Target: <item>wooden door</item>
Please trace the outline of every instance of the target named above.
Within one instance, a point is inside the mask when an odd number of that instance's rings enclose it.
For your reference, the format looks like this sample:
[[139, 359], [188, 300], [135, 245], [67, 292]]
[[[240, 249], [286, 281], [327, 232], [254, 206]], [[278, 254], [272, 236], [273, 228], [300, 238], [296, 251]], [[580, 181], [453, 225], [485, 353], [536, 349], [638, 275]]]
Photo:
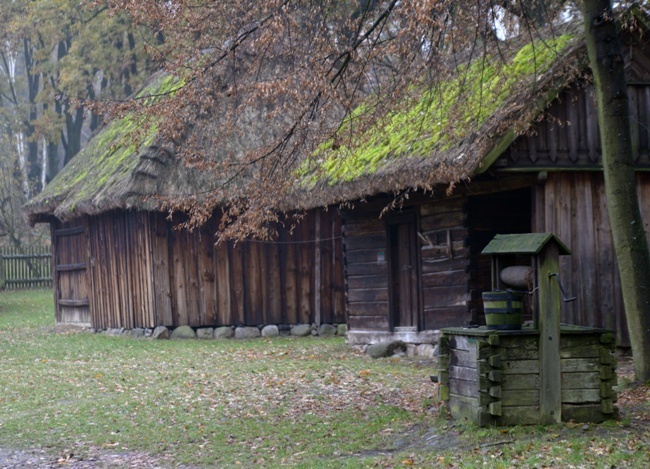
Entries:
[[55, 298], [56, 308], [56, 320], [58, 324], [73, 324], [85, 326], [91, 326], [91, 321], [88, 291], [87, 266], [87, 232], [85, 223], [78, 223], [54, 224], [52, 236], [53, 241]]
[[419, 327], [418, 266], [416, 244], [416, 221], [414, 216], [405, 216], [389, 221], [390, 260], [391, 264], [391, 320], [393, 327]]

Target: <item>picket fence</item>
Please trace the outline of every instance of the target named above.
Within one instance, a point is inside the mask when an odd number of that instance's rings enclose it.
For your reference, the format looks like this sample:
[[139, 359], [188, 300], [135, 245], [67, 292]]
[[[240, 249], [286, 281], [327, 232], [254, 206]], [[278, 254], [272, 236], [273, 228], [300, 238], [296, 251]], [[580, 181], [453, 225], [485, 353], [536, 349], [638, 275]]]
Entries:
[[49, 247], [38, 247], [25, 249], [21, 251], [10, 248], [4, 248], [0, 249], [0, 290], [17, 289], [48, 288], [52, 288], [52, 255]]

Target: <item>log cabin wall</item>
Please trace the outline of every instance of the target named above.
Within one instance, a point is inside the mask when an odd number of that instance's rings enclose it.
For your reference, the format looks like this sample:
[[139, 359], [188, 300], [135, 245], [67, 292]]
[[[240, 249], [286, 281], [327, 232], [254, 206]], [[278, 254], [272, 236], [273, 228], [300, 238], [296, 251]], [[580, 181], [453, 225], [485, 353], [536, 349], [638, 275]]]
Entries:
[[[402, 333], [404, 329], [412, 328], [416, 331], [433, 331], [445, 326], [463, 325], [468, 322], [467, 305], [469, 298], [469, 248], [467, 244], [467, 197], [460, 197], [431, 199], [422, 194], [410, 199], [416, 203], [380, 218], [380, 214], [390, 200], [386, 198], [360, 204], [343, 213], [343, 222], [347, 312], [349, 334], [370, 333], [364, 338], [358, 339], [359, 343], [376, 341], [390, 333]], [[406, 339], [430, 340], [425, 336], [405, 335]], [[408, 301], [403, 300], [405, 295], [409, 296]], [[411, 256], [411, 246], [415, 255]]]
[[422, 293], [423, 297], [423, 320], [422, 327], [431, 331], [445, 327], [468, 325], [472, 321], [468, 313], [468, 303], [471, 299], [469, 286], [470, 276], [470, 250], [468, 242], [467, 197], [455, 197], [423, 203], [419, 207], [419, 228], [418, 239], [420, 248]]

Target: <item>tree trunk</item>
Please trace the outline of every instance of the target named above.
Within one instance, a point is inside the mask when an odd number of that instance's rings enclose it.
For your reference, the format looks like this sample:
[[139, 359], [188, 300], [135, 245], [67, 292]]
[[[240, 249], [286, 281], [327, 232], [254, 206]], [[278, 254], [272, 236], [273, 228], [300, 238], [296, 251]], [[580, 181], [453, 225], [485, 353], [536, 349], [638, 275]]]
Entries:
[[602, 153], [607, 205], [621, 280], [625, 310], [631, 342], [637, 382], [650, 380], [650, 255], [638, 204], [634, 163], [624, 68], [624, 61], [617, 28], [611, 8], [610, 0], [583, 0], [583, 12], [586, 40], [590, 64], [593, 74], [598, 107], [598, 116], [602, 145]]

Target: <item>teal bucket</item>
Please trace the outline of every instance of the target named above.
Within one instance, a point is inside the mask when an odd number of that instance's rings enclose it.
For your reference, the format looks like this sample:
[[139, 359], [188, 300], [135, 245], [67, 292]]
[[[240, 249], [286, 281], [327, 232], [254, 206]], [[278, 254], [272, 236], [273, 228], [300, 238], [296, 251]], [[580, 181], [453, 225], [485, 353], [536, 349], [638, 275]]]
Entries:
[[523, 300], [524, 294], [511, 291], [493, 291], [482, 293], [487, 329], [496, 330], [521, 330], [523, 305]]

